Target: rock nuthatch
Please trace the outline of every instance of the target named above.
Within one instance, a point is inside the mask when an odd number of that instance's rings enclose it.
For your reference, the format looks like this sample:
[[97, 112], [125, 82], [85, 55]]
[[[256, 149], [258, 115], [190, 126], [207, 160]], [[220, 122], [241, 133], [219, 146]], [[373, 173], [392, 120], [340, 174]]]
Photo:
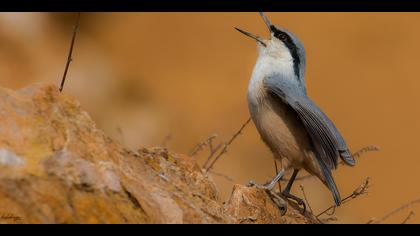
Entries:
[[[264, 14], [260, 13], [271, 35], [270, 39], [264, 39], [237, 28], [235, 29], [257, 41], [258, 57], [249, 84], [247, 97], [249, 110], [253, 121], [262, 139], [270, 149], [277, 160], [285, 158], [289, 165], [294, 171], [286, 187], [282, 193], [284, 197], [295, 200], [299, 204], [305, 206], [304, 201], [289, 193], [300, 169], [304, 169], [309, 173], [319, 178], [331, 191], [337, 206], [341, 204], [341, 197], [332, 175], [332, 170], [337, 168], [339, 156], [344, 163], [351, 166], [355, 166], [355, 161], [342, 136], [334, 124], [307, 95], [304, 75], [305, 71], [306, 57], [304, 46], [296, 36], [287, 30], [273, 25]], [[284, 174], [284, 169], [264, 188], [271, 190]]]

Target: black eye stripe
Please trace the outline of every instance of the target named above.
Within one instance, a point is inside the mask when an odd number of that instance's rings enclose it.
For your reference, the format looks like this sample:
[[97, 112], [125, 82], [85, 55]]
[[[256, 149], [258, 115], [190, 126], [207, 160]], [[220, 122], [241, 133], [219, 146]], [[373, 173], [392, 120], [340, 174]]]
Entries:
[[289, 50], [293, 59], [294, 65], [294, 71], [296, 76], [299, 77], [300, 57], [299, 59], [298, 50], [296, 45], [293, 41], [289, 34], [278, 29], [273, 25], [271, 25], [270, 28], [271, 32], [273, 32], [274, 36], [275, 37], [283, 42]]

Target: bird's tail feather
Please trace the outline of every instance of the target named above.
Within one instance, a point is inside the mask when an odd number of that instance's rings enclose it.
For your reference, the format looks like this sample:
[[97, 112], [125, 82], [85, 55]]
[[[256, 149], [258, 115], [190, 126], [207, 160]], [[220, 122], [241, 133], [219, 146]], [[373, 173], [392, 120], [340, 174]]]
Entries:
[[339, 152], [340, 156], [344, 163], [350, 166], [354, 166], [355, 164], [355, 160], [353, 156], [350, 152], [351, 151], [347, 149], [342, 151], [341, 149]]
[[339, 206], [341, 205], [341, 197], [338, 189], [334, 180], [332, 176], [331, 170], [322, 162], [320, 162], [321, 169], [323, 173], [325, 180], [326, 185], [327, 185], [331, 192], [334, 198], [335, 202], [336, 205]]

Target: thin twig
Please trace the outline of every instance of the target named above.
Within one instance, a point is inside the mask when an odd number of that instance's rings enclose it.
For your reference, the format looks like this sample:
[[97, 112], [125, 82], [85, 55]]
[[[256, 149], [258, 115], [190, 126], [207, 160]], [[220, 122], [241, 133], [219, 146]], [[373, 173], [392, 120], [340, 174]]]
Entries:
[[309, 202], [306, 195], [304, 188], [304, 187], [302, 184], [299, 186], [304, 197], [306, 204], [307, 205], [309, 209], [311, 214], [313, 213], [313, 211]]
[[167, 134], [169, 135], [166, 135], [161, 143], [162, 148], [163, 147], [166, 147], [168, 142], [172, 140], [172, 134]]
[[207, 158], [205, 163], [203, 165], [203, 169], [205, 169], [208, 164], [212, 159], [215, 154], [219, 151], [222, 146], [222, 145], [220, 142], [214, 149], [211, 144], [211, 146], [209, 146], [210, 150], [210, 153]]
[[[364, 154], [368, 152], [379, 151], [380, 151], [379, 147], [372, 145], [368, 146], [367, 146], [360, 149], [354, 153], [352, 154], [353, 158], [359, 158]], [[344, 165], [344, 162], [342, 161], [341, 160], [339, 164]]]
[[230, 182], [234, 182], [233, 183], [235, 182], [233, 178], [227, 175], [217, 172], [216, 172], [212, 170], [211, 169], [210, 173], [217, 176], [224, 178]]
[[383, 222], [392, 216], [414, 205], [420, 203], [420, 199], [416, 199], [416, 200], [410, 202], [403, 205], [387, 214], [383, 217], [380, 219], [376, 221], [370, 222], [373, 223], [379, 224]]
[[212, 143], [215, 138], [217, 138], [218, 135], [216, 134], [212, 134], [204, 141], [196, 145], [192, 150], [189, 155], [191, 156], [191, 157], [196, 155], [207, 146], [210, 146], [210, 149], [212, 149], [213, 145]]
[[215, 148], [213, 145], [213, 139], [211, 140], [209, 140], [209, 147], [210, 151], [209, 155], [206, 160], [205, 164], [202, 166], [207, 166], [208, 162], [209, 162], [222, 146], [222, 145], [220, 142]]
[[401, 224], [406, 224], [411, 218], [415, 216], [415, 213], [412, 211], [411, 210], [407, 217], [403, 220]]
[[59, 90], [61, 92], [63, 91], [66, 78], [70, 64], [72, 60], [72, 54], [76, 36], [77, 32], [79, 28], [80, 22], [80, 16], [81, 14], [80, 11], [77, 15], [76, 22], [73, 30], [73, 34], [71, 42], [70, 47], [64, 72]]
[[373, 224], [374, 223], [376, 219], [375, 218], [371, 218], [366, 224]]
[[[370, 179], [369, 177], [365, 179], [365, 180], [358, 188], [354, 190], [352, 194], [342, 199], [342, 205], [358, 197], [367, 193], [368, 189], [370, 186]], [[336, 205], [333, 205], [331, 206], [320, 213], [315, 217], [319, 217], [324, 214], [330, 215], [334, 214], [336, 207]], [[332, 210], [332, 211], [330, 214], [329, 211]]]
[[224, 144], [222, 151], [218, 154], [207, 168], [205, 168], [206, 172], [208, 172], [214, 165], [223, 154], [227, 153], [229, 147], [233, 142], [242, 132], [246, 126], [250, 123], [251, 119], [252, 118], [248, 118], [248, 119], [241, 127], [232, 137], [228, 142]]
[[116, 129], [118, 133], [120, 136], [122, 144], [126, 145], [124, 144], [126, 144], [125, 141], [124, 133], [121, 127], [122, 126], [117, 125]]
[[334, 222], [338, 221], [338, 218], [334, 216], [329, 216], [331, 217], [324, 218], [322, 219], [318, 219], [322, 222], [325, 223]]

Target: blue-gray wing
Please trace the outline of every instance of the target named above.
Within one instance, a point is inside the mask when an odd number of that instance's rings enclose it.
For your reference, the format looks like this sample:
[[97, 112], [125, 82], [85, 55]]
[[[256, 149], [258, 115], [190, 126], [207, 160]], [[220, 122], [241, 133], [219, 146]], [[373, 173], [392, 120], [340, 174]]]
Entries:
[[275, 77], [267, 77], [265, 80], [265, 85], [267, 92], [273, 95], [279, 99], [284, 103], [288, 104], [298, 115], [304, 125], [311, 140], [317, 157], [321, 163], [330, 169], [335, 169], [337, 166], [339, 156], [347, 164], [352, 166], [355, 165], [355, 161], [344, 140], [340, 133], [333, 123], [306, 94], [295, 84], [284, 80], [280, 80]]

